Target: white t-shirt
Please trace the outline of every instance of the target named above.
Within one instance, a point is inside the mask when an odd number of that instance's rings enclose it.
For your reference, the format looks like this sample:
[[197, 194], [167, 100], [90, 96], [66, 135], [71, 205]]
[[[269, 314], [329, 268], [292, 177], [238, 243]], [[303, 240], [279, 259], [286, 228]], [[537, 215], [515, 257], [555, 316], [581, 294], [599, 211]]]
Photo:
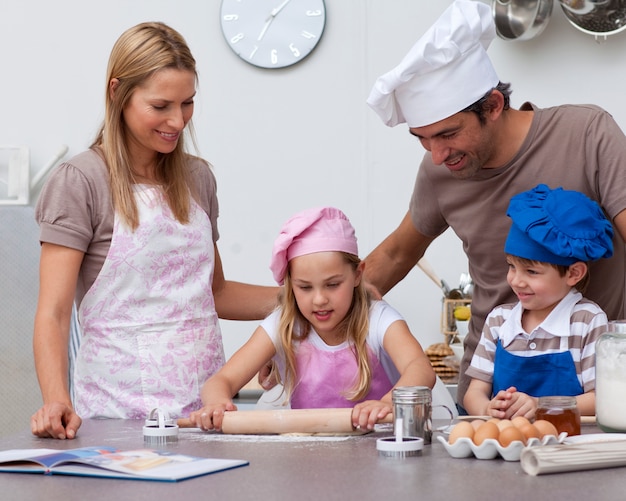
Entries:
[[[404, 320], [400, 314], [385, 301], [373, 301], [370, 308], [370, 327], [366, 342], [380, 362], [391, 384], [395, 385], [400, 375], [393, 362], [383, 347], [384, 336], [391, 324], [399, 320]], [[278, 324], [281, 312], [278, 310], [269, 315], [260, 325], [269, 336], [277, 350], [277, 354], [274, 358], [281, 377], [285, 377], [285, 360], [280, 355], [280, 342], [278, 338]], [[316, 350], [330, 352], [344, 350], [352, 343], [348, 341], [336, 346], [328, 346], [312, 328], [305, 341], [297, 342], [311, 344]], [[296, 354], [298, 347], [296, 345]]]

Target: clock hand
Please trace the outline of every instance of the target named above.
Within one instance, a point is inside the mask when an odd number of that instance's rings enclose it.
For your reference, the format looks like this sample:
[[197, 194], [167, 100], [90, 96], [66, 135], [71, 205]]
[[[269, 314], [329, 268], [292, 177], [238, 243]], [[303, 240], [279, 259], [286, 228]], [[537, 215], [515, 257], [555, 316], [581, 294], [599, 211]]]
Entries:
[[291, 0], [284, 0], [279, 6], [274, 8], [270, 13], [262, 29], [262, 30], [257, 39], [259, 42], [265, 35], [274, 18]]
[[284, 0], [280, 5], [272, 10], [270, 15], [271, 17], [275, 17], [290, 1], [291, 0]]
[[257, 41], [263, 40], [262, 39], [266, 33], [274, 18], [270, 15], [267, 19], [264, 25], [262, 30], [257, 39]]

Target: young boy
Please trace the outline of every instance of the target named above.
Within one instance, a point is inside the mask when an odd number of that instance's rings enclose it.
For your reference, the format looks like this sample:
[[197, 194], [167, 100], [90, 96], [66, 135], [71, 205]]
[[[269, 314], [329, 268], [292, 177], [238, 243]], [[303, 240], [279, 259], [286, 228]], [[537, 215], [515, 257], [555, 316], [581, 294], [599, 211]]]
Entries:
[[583, 194], [559, 188], [552, 190], [547, 185], [539, 185], [533, 189], [515, 196], [511, 200], [507, 214], [513, 222], [505, 244], [506, 259], [509, 266], [507, 280], [520, 302], [497, 306], [487, 317], [480, 341], [466, 374], [472, 378], [462, 404], [469, 414], [511, 419], [516, 416], [534, 417], [539, 397], [551, 395], [575, 396], [581, 415], [595, 414], [595, 341], [607, 329], [607, 317], [598, 305], [583, 297], [582, 293], [589, 279], [587, 262], [612, 256], [613, 228], [598, 205]]

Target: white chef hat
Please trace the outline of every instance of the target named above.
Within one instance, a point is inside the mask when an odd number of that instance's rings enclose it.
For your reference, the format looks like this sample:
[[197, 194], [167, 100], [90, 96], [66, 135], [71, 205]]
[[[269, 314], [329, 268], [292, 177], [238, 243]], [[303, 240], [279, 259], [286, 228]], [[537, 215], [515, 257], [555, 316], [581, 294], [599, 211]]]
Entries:
[[366, 102], [381, 118], [386, 125], [391, 126], [406, 122], [411, 127], [420, 127], [432, 124], [458, 113], [478, 100], [498, 84], [499, 79], [485, 51], [496, 35], [495, 27], [490, 7], [482, 2], [470, 0], [456, 0], [415, 44], [397, 67], [378, 78]]

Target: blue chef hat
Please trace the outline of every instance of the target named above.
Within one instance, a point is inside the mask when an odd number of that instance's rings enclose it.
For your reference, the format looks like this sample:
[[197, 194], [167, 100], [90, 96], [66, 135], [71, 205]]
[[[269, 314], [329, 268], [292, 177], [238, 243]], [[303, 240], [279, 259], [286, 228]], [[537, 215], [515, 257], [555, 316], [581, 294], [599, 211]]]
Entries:
[[569, 191], [559, 188], [552, 190], [543, 183], [530, 190], [516, 195], [511, 199], [507, 214], [512, 220], [512, 225], [505, 244], [505, 253], [527, 259], [555, 264], [568, 266], [578, 261], [586, 262], [611, 257], [613, 253], [612, 238], [614, 229], [598, 204], [583, 194], [575, 191]]

